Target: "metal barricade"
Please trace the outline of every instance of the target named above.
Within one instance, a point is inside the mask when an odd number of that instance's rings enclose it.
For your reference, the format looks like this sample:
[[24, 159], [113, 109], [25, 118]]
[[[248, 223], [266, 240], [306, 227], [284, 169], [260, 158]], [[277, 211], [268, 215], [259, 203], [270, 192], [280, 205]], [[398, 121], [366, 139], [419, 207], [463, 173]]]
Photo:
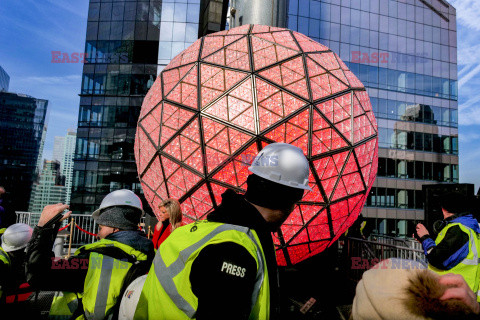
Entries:
[[385, 243], [389, 241], [376, 241], [354, 238], [346, 238], [346, 244], [347, 254], [345, 255], [350, 260], [343, 262], [348, 265], [347, 268], [349, 275], [352, 280], [358, 281], [361, 279], [363, 272], [374, 266], [377, 263], [383, 260], [391, 258], [396, 258], [416, 261], [424, 263], [426, 260], [423, 250], [415, 248], [407, 247], [407, 245], [413, 245], [413, 243], [406, 242], [405, 245], [400, 245]]
[[[69, 236], [63, 238], [65, 239], [64, 246], [71, 246], [72, 252], [82, 246], [96, 241], [95, 235], [98, 231], [98, 225], [94, 221], [91, 215], [83, 214], [72, 214], [70, 220], [75, 223], [70, 227], [74, 227], [71, 233], [71, 242]], [[32, 228], [36, 226], [39, 220], [41, 213], [36, 213], [16, 211], [17, 218], [15, 222], [29, 224]], [[144, 216], [141, 220], [140, 225], [145, 227], [145, 219]], [[64, 220], [62, 226], [66, 226], [68, 222]], [[70, 229], [66, 230], [70, 233]]]
[[[16, 213], [17, 218], [16, 221], [18, 223], [24, 223], [33, 227], [31, 224], [31, 219], [32, 213], [28, 212], [18, 211]], [[40, 214], [36, 214], [38, 215], [39, 218], [40, 216]]]

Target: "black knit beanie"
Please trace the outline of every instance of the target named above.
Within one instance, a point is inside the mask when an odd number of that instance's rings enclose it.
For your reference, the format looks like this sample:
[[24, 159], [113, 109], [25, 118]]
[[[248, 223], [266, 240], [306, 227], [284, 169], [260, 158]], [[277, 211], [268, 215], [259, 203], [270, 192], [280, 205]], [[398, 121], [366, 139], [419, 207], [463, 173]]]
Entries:
[[447, 193], [442, 195], [439, 199], [440, 207], [443, 208], [449, 212], [454, 214], [458, 216], [465, 214], [470, 213], [471, 209], [471, 199], [465, 195], [459, 192], [453, 192]]
[[108, 207], [101, 211], [99, 216], [96, 220], [97, 224], [119, 229], [124, 230], [137, 230], [140, 220], [142, 213], [140, 210], [129, 206], [114, 206], [112, 207]]
[[303, 198], [304, 190], [287, 186], [267, 180], [255, 174], [251, 174], [247, 179], [247, 190], [245, 194], [246, 200], [254, 204], [271, 209], [283, 209], [288, 208]]

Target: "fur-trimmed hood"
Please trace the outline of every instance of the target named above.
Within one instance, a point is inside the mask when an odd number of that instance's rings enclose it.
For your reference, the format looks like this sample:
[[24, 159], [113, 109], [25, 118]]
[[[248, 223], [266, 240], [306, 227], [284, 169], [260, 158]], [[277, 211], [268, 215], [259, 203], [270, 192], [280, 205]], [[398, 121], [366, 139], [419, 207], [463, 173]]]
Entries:
[[356, 289], [356, 295], [353, 302], [351, 320], [440, 320], [453, 319], [457, 320], [468, 319], [474, 319], [472, 312], [466, 305], [457, 300], [451, 300], [445, 301], [440, 299], [447, 288], [438, 282], [439, 275], [422, 267], [418, 269], [418, 264], [413, 264], [413, 261], [394, 259], [389, 259], [381, 262], [372, 269], [365, 272]]
[[471, 319], [467, 316], [472, 315], [472, 311], [463, 303], [458, 300], [440, 300], [440, 297], [444, 294], [447, 287], [440, 284], [438, 280], [439, 276], [435, 273], [429, 270], [422, 270], [412, 274], [409, 278], [405, 290], [405, 297], [404, 301], [409, 312], [427, 319]]

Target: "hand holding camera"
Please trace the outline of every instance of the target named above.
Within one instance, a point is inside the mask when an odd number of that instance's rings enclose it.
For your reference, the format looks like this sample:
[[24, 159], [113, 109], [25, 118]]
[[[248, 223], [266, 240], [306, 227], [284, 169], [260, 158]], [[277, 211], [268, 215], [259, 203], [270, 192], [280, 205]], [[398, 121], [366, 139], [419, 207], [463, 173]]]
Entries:
[[423, 224], [419, 223], [418, 223], [416, 227], [415, 233], [413, 234], [414, 238], [420, 241], [421, 238], [426, 235], [429, 235], [429, 233], [425, 226]]
[[62, 213], [69, 208], [69, 206], [61, 203], [57, 204], [49, 205], [45, 206], [40, 217], [39, 221], [37, 225], [40, 227], [49, 227], [64, 220], [69, 218], [71, 214], [71, 211], [69, 211], [64, 214]]

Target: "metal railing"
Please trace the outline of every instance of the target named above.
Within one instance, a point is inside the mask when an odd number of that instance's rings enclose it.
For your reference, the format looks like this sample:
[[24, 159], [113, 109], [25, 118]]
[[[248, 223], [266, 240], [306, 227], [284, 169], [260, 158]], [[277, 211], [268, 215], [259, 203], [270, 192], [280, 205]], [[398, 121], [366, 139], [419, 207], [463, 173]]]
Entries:
[[363, 272], [374, 266], [377, 263], [385, 259], [395, 258], [411, 260], [424, 263], [426, 260], [423, 250], [416, 248], [405, 246], [408, 245], [416, 246], [413, 241], [401, 242], [402, 245], [387, 243], [389, 241], [379, 241], [378, 239], [375, 241], [356, 238], [346, 238], [344, 250], [348, 250], [344, 256], [348, 257], [349, 261], [345, 261], [349, 275], [352, 280], [358, 281], [361, 279]]
[[[72, 232], [71, 233], [71, 237], [72, 239], [70, 244], [70, 228], [63, 232], [68, 232], [68, 237], [64, 237], [64, 246], [68, 248], [69, 244], [74, 251], [80, 247], [86, 244], [92, 243], [97, 240], [92, 234], [97, 234], [98, 230], [98, 225], [94, 221], [91, 215], [76, 214], [72, 214], [71, 219], [74, 223]], [[39, 219], [41, 214], [39, 213], [23, 212], [17, 211], [16, 213], [17, 217], [16, 222], [19, 223], [24, 223], [30, 225], [32, 228], [37, 225]], [[140, 225], [143, 226], [145, 221], [142, 217]], [[66, 226], [68, 222], [64, 221], [62, 226]]]
[[412, 238], [402, 237], [394, 237], [383, 235], [375, 234], [371, 234], [367, 240], [373, 241], [386, 244], [400, 246], [414, 249], [418, 250], [422, 250], [422, 246], [420, 242]]
[[32, 221], [32, 216], [33, 214], [34, 218], [37, 218], [37, 222], [40, 215], [41, 214], [29, 213], [31, 212], [16, 211], [16, 222], [19, 223], [24, 223], [31, 226], [32, 228], [35, 224], [37, 224]]

